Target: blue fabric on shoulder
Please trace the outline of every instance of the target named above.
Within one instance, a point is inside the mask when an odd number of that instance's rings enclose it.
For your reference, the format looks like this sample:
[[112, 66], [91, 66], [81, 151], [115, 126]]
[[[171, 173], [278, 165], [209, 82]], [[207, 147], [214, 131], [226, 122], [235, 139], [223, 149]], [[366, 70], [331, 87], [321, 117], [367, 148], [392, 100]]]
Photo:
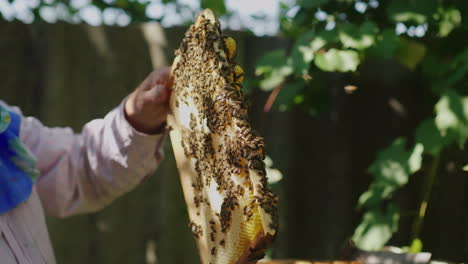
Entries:
[[36, 163], [35, 159], [22, 143], [19, 138], [21, 118], [18, 114], [11, 112], [0, 106], [0, 214], [16, 208], [19, 204], [27, 200], [31, 194], [35, 177], [37, 177]]

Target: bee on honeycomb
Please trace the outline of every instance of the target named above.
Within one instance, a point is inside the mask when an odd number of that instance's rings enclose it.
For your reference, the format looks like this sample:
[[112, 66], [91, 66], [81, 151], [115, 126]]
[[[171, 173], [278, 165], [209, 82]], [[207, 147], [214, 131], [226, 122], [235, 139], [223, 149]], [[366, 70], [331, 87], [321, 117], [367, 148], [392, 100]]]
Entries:
[[247, 113], [247, 104], [241, 90], [244, 73], [243, 69], [234, 62], [236, 51], [236, 44], [235, 40], [222, 34], [220, 24], [209, 8], [200, 14], [195, 23], [187, 32], [176, 55], [172, 68], [174, 83], [170, 101], [171, 113], [168, 118], [168, 124], [171, 128], [170, 135], [193, 231], [203, 264], [237, 264], [254, 263], [263, 256], [265, 250], [275, 237], [278, 227], [277, 198], [268, 188], [264, 161], [264, 140], [254, 133], [249, 123]]

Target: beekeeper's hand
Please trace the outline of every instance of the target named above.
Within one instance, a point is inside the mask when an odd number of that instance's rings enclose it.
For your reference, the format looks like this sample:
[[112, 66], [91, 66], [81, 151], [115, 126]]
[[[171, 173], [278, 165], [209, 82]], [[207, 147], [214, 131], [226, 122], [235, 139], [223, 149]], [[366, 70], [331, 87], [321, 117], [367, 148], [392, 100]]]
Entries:
[[167, 115], [169, 111], [169, 101], [172, 83], [172, 78], [170, 75], [170, 67], [166, 67], [154, 71], [131, 93], [125, 103], [125, 114], [128, 121], [135, 129], [143, 133], [152, 134], [160, 132], [164, 129]]

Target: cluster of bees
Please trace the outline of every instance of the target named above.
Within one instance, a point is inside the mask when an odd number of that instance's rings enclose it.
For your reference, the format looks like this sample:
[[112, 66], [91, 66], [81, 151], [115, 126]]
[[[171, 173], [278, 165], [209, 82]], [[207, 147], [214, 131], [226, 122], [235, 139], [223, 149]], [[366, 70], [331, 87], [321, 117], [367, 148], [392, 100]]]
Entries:
[[[250, 221], [258, 205], [263, 208], [273, 219], [273, 226], [277, 227], [277, 198], [268, 188], [264, 161], [264, 140], [253, 132], [248, 121], [247, 110], [247, 103], [241, 90], [244, 73], [241, 67], [233, 61], [236, 54], [236, 44], [233, 38], [222, 36], [220, 32], [219, 23], [214, 24], [202, 19], [192, 26], [186, 34], [180, 49], [176, 51], [177, 61], [173, 70], [175, 81], [173, 89], [173, 95], [176, 99], [176, 108], [183, 104], [190, 105], [189, 97], [198, 109], [198, 115], [191, 113], [188, 128], [183, 129], [181, 144], [186, 156], [194, 159], [197, 176], [193, 181], [192, 186], [195, 194], [193, 198], [195, 206], [200, 210], [202, 203], [210, 207], [210, 202], [203, 191], [214, 180], [217, 185], [217, 190], [223, 197], [220, 212], [216, 214], [218, 219], [210, 219], [209, 237], [213, 243], [217, 238], [217, 227], [219, 223], [221, 233], [228, 232], [232, 224], [232, 212], [238, 208], [246, 220]], [[250, 176], [249, 170], [255, 171], [260, 178], [260, 183], [254, 186], [260, 191], [253, 197], [254, 185]], [[191, 225], [195, 238], [199, 239], [203, 233], [202, 227], [192, 222]], [[247, 204], [241, 205], [240, 200], [249, 196], [253, 196]], [[233, 175], [239, 176], [243, 181], [233, 181]], [[221, 235], [219, 245], [224, 246], [226, 242]], [[217, 254], [217, 250], [214, 246], [211, 251], [212, 256]], [[182, 70], [178, 70], [180, 64], [184, 66]]]
[[196, 239], [197, 239], [203, 235], [203, 231], [201, 225], [197, 225], [196, 223], [192, 222], [190, 222], [189, 227], [191, 228], [192, 232]]

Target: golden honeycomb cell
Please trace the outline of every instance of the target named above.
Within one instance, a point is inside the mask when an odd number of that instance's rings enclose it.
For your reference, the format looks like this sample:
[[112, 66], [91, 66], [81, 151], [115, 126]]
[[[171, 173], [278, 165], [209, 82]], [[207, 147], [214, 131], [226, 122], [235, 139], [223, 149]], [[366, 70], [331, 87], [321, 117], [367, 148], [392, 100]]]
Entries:
[[226, 47], [228, 51], [229, 57], [229, 59], [233, 59], [235, 55], [236, 49], [236, 41], [231, 37], [224, 37], [224, 42]]
[[242, 83], [244, 79], [244, 70], [240, 66], [236, 64], [234, 68], [234, 81], [237, 83]]

